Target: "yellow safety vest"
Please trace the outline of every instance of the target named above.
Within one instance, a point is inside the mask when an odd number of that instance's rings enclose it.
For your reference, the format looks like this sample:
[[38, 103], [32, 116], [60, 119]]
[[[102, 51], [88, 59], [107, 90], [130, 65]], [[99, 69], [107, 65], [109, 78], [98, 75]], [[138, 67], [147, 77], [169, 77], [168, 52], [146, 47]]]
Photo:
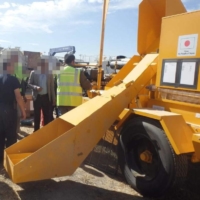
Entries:
[[[15, 63], [14, 67], [15, 71], [14, 69], [14, 76], [19, 80], [20, 86], [23, 80], [26, 80], [27, 76], [24, 74], [23, 73], [22, 67], [23, 68], [21, 64], [17, 63]], [[20, 92], [22, 92], [22, 88], [20, 88]]]
[[67, 66], [63, 68], [65, 69], [59, 72], [61, 73], [57, 75], [57, 106], [78, 106], [82, 104], [82, 89], [80, 83], [80, 69], [76, 69], [70, 66]]

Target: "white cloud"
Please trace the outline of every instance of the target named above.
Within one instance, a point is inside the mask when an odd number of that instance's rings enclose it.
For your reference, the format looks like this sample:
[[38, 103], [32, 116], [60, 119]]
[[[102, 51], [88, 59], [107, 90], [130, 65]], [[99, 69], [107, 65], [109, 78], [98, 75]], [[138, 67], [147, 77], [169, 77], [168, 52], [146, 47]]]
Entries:
[[104, 1], [102, 0], [88, 0], [89, 3], [102, 3]]
[[113, 0], [112, 2], [111, 0], [110, 7], [108, 7], [112, 10], [120, 10], [129, 9], [138, 8], [138, 6], [141, 2], [141, 0]]
[[5, 9], [10, 7], [10, 4], [7, 2], [2, 3], [4, 4], [0, 4], [0, 9]]
[[18, 30], [18, 31], [22, 30], [28, 32], [30, 32], [34, 30], [37, 31], [43, 31], [47, 33], [52, 33], [52, 26], [58, 22], [59, 22], [59, 19], [65, 19], [67, 20], [70, 16], [72, 14], [76, 11], [84, 1], [85, 0], [55, 0], [53, 1], [35, 2], [28, 4], [23, 4], [10, 3], [10, 4], [6, 2], [4, 4], [0, 5], [0, 7], [5, 7], [6, 5], [8, 9], [4, 9], [4, 10], [1, 14], [0, 23], [1, 31], [12, 30]]
[[0, 38], [0, 43], [12, 43], [10, 41], [6, 40], [1, 40]]
[[[109, 6], [109, 10], [111, 11], [115, 10], [114, 11], [118, 10], [127, 9], [138, 8], [139, 2], [140, 4], [142, 0], [110, 0]], [[103, 0], [88, 0], [88, 3], [95, 4], [102, 4], [103, 2]]]
[[[102, 7], [102, 0], [50, 0], [39, 2], [36, 1], [31, 3], [25, 4], [20, 4], [14, 3], [14, 0], [11, 3], [5, 2], [2, 5], [0, 2], [0, 8], [5, 8], [1, 10], [0, 17], [0, 26], [2, 32], [9, 31], [23, 31], [27, 32], [38, 31], [42, 31], [48, 33], [53, 33], [53, 26], [57, 24], [61, 20], [65, 20], [66, 23], [73, 20], [73, 24], [83, 24], [87, 25], [92, 23], [92, 18], [91, 21], [82, 19], [76, 22], [73, 18], [74, 16], [83, 14], [84, 13], [94, 12], [101, 11]], [[123, 9], [135, 8], [141, 0], [110, 0], [109, 10], [112, 11]]]
[[14, 3], [11, 3], [12, 8], [13, 7], [16, 7], [18, 5]]

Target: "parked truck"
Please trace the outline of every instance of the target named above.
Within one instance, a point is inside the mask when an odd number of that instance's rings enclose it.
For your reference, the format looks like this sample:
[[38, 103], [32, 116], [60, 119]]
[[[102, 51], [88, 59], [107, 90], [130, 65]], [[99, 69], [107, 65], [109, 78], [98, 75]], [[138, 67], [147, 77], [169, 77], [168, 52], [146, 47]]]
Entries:
[[44, 127], [5, 150], [5, 156], [4, 165], [13, 182], [17, 183], [40, 180], [69, 175], [73, 174], [109, 128], [113, 125], [114, 129], [118, 131], [119, 137], [118, 145], [119, 149], [118, 154], [119, 164], [128, 183], [136, 190], [146, 197], [158, 197], [165, 194], [174, 187], [179, 187], [184, 181], [187, 176], [189, 163], [200, 163], [200, 44], [200, 26], [198, 26], [200, 15], [200, 11], [188, 12], [180, 0], [142, 0], [139, 9], [138, 38], [138, 55], [133, 56], [130, 60], [111, 80], [102, 91], [91, 92], [93, 97], [82, 105], [63, 115]]

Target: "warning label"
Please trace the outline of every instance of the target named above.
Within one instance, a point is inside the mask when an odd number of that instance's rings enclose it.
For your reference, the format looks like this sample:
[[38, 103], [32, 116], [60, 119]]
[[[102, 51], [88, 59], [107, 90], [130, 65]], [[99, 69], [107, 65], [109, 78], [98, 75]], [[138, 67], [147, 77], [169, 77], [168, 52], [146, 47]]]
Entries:
[[198, 34], [191, 34], [193, 35], [189, 35], [179, 36], [178, 47], [177, 56], [196, 56], [196, 52], [198, 39]]

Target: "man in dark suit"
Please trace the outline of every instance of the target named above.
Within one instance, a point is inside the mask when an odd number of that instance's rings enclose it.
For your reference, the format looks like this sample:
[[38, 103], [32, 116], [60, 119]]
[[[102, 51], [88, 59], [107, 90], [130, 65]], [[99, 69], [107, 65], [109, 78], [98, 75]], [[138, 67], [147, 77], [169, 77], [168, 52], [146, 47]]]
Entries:
[[53, 75], [49, 73], [48, 64], [48, 58], [41, 58], [40, 65], [41, 67], [41, 71], [37, 70], [38, 71], [32, 71], [29, 78], [28, 83], [29, 86], [32, 90], [33, 101], [34, 111], [34, 131], [36, 131], [40, 128], [40, 124], [41, 108], [43, 113], [44, 119], [44, 125], [48, 124], [50, 122], [50, 118], [49, 111], [51, 104], [55, 105], [55, 93]]

